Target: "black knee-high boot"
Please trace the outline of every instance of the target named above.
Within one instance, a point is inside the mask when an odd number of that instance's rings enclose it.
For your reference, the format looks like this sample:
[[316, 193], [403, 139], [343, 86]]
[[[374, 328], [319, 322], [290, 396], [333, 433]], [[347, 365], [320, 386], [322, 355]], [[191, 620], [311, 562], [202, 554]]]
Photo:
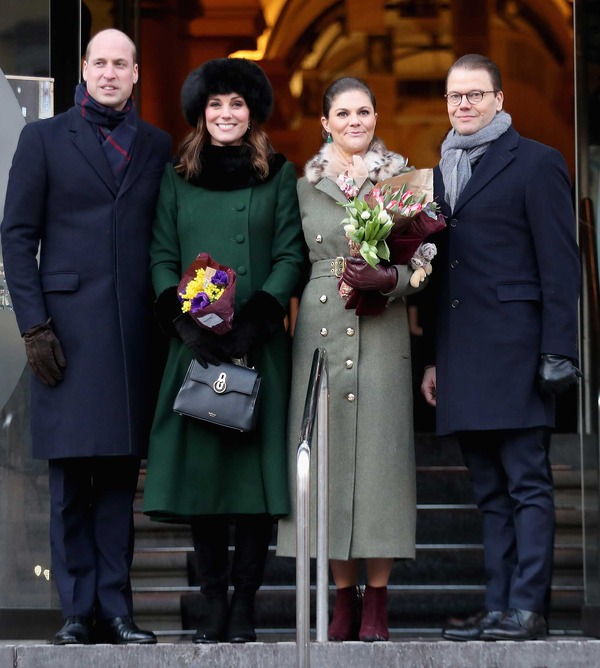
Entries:
[[194, 519], [191, 526], [194, 548], [199, 574], [199, 580], [203, 596], [201, 616], [197, 631], [193, 639], [193, 643], [214, 643], [225, 639], [225, 635], [227, 624], [228, 553], [229, 531], [229, 520], [227, 516], [204, 516]]
[[239, 643], [256, 641], [256, 634], [254, 624], [254, 608], [256, 592], [262, 584], [265, 564], [272, 533], [272, 518], [268, 515], [241, 515], [236, 518], [235, 552], [232, 568], [232, 582], [234, 586], [234, 592], [230, 607], [226, 635], [227, 641]]

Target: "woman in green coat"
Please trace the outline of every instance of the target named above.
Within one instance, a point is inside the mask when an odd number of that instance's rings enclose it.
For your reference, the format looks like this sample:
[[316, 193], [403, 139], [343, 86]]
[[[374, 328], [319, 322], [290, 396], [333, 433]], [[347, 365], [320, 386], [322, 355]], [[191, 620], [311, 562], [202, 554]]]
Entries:
[[[298, 188], [303, 228], [312, 269], [310, 279], [302, 295], [293, 343], [293, 377], [290, 410], [290, 481], [295, 482], [295, 454], [313, 350], [321, 345], [327, 350], [329, 375], [329, 557], [336, 588], [336, 602], [328, 634], [330, 640], [387, 640], [389, 636], [387, 610], [387, 585], [394, 558], [414, 558], [416, 513], [410, 344], [405, 296], [418, 290], [410, 285], [412, 269], [406, 265], [379, 264], [376, 271], [360, 258], [347, 258], [348, 246], [341, 223], [347, 213], [338, 203], [347, 201], [343, 188], [351, 184], [348, 195], [364, 198], [378, 181], [397, 175], [406, 168], [407, 159], [388, 150], [374, 135], [377, 117], [373, 93], [364, 82], [349, 76], [335, 81], [324, 94], [322, 123], [328, 139], [319, 153], [308, 162]], [[386, 308], [379, 315], [357, 315], [339, 295], [339, 278], [362, 292], [381, 293], [389, 297]], [[292, 515], [278, 524], [278, 555], [295, 555], [295, 519]], [[358, 588], [358, 559], [365, 559], [367, 581], [360, 620], [360, 594]]]
[[[167, 169], [161, 187], [151, 247], [151, 269], [158, 316], [164, 330], [172, 334], [151, 435], [143, 511], [156, 520], [190, 523], [204, 601], [204, 615], [193, 642], [243, 642], [256, 640], [253, 619], [255, 593], [260, 586], [274, 519], [289, 513], [285, 437], [290, 375], [289, 339], [285, 327], [286, 307], [299, 279], [303, 260], [303, 245], [296, 190], [295, 167], [274, 150], [261, 126], [270, 114], [273, 98], [271, 85], [259, 65], [242, 59], [218, 59], [206, 62], [188, 76], [182, 90], [183, 112], [194, 131], [183, 141], [178, 155]], [[260, 371], [263, 382], [258, 428], [251, 433], [241, 433], [173, 413], [173, 403], [192, 357], [204, 366], [243, 356]], [[231, 331], [219, 336], [197, 325], [188, 313], [183, 313], [176, 289], [183, 273], [200, 252], [209, 253], [214, 260], [236, 270], [235, 315]], [[234, 594], [227, 606], [229, 523], [235, 523], [235, 552], [231, 572]]]

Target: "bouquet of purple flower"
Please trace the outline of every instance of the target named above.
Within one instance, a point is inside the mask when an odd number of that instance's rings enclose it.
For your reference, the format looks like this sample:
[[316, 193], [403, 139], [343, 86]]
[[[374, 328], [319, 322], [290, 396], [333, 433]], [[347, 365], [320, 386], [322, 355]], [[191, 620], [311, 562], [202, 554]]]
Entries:
[[206, 253], [200, 253], [185, 271], [177, 289], [177, 293], [184, 313], [189, 313], [198, 325], [217, 334], [223, 334], [231, 329], [234, 315], [235, 285], [236, 276], [234, 270], [216, 262]]

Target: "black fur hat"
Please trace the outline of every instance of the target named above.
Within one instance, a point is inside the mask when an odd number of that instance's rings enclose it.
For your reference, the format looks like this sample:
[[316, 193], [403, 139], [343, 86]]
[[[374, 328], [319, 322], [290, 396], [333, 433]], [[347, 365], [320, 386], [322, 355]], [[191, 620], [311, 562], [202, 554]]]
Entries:
[[242, 96], [248, 106], [253, 117], [261, 124], [267, 120], [271, 113], [273, 105], [273, 93], [271, 85], [263, 70], [254, 61], [238, 58], [221, 58], [208, 61], [190, 73], [183, 85], [181, 95], [183, 112], [187, 121], [192, 127], [196, 127], [198, 119], [204, 112], [209, 94], [226, 94], [234, 92]]

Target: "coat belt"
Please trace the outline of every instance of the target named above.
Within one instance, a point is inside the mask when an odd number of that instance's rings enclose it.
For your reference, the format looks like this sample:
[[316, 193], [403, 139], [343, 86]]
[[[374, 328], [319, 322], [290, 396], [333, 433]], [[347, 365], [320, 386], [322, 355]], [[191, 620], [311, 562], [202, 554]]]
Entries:
[[338, 278], [343, 274], [345, 263], [345, 258], [341, 256], [336, 257], [336, 258], [318, 261], [312, 264], [311, 273], [311, 279], [326, 277]]

